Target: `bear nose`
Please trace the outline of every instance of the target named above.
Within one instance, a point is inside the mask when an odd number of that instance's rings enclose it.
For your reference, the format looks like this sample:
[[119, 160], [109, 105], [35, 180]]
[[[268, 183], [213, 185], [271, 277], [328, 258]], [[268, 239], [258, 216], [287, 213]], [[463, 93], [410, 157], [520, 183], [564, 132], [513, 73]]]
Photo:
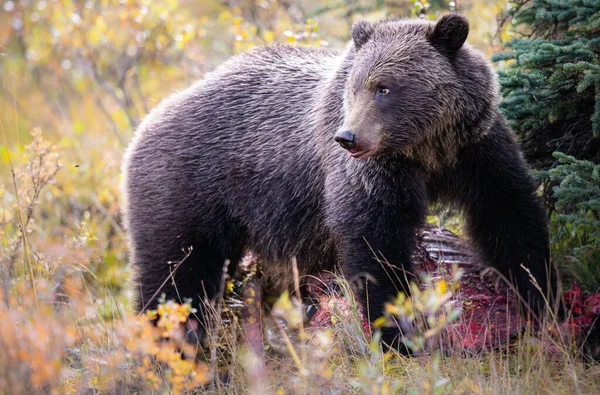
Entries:
[[334, 136], [334, 140], [339, 143], [342, 148], [347, 149], [351, 149], [356, 147], [357, 143], [357, 137], [352, 131], [348, 130], [342, 130], [337, 132]]

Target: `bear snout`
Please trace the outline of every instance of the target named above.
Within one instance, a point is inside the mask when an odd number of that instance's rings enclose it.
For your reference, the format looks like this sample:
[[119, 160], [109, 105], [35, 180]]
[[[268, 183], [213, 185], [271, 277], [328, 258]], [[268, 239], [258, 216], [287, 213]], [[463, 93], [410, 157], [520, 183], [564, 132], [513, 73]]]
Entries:
[[334, 135], [334, 140], [339, 143], [341, 147], [348, 151], [353, 158], [363, 157], [372, 155], [377, 149], [377, 144], [371, 144], [368, 140], [364, 139], [359, 139], [358, 135], [350, 130], [346, 129], [342, 129]]
[[354, 149], [357, 145], [358, 139], [356, 135], [352, 131], [348, 130], [339, 130], [334, 136], [334, 140], [339, 143], [342, 148], [349, 150]]

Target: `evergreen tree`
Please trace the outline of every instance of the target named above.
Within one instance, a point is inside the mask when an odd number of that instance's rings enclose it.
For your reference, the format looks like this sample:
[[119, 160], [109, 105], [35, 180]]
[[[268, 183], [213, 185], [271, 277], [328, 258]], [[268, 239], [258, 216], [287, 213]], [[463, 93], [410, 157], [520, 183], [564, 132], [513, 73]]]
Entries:
[[503, 101], [500, 106], [521, 142], [526, 157], [542, 178], [546, 200], [551, 217], [552, 250], [554, 260], [562, 266], [566, 273], [578, 280], [587, 291], [596, 291], [600, 281], [600, 165], [594, 163], [600, 162], [600, 0], [519, 0], [513, 3], [512, 22], [523, 36], [506, 44], [510, 51], [493, 56], [495, 61], [507, 61], [507, 67], [499, 72]]
[[500, 73], [501, 91], [504, 98], [501, 108], [520, 139], [525, 154], [530, 163], [539, 169], [549, 168], [557, 161], [551, 154], [556, 151], [597, 162], [600, 158], [600, 0], [518, 0], [514, 5], [512, 22], [525, 36], [513, 40], [506, 45], [512, 50], [494, 56], [493, 61], [511, 61], [508, 68]]
[[583, 289], [589, 292], [597, 292], [600, 285], [600, 164], [595, 164], [586, 160], [578, 160], [573, 157], [558, 152], [553, 155], [560, 161], [558, 165], [544, 174], [547, 179], [557, 184], [553, 189], [556, 201], [555, 205], [556, 211], [553, 216], [552, 230], [555, 242], [554, 247], [554, 256], [562, 263], [567, 273], [575, 278], [581, 285]]

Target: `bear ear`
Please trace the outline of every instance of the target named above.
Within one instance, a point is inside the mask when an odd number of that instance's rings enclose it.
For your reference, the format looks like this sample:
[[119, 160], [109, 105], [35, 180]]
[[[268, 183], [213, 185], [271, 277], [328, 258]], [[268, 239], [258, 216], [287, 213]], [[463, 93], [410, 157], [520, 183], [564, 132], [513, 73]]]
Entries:
[[367, 21], [360, 21], [353, 24], [352, 27], [351, 34], [356, 48], [358, 49], [364, 45], [368, 41], [374, 30], [373, 24]]
[[469, 32], [469, 24], [467, 20], [464, 16], [455, 13], [446, 15], [439, 20], [430, 34], [428, 38], [432, 45], [441, 52], [449, 56], [453, 56], [462, 46], [466, 40]]

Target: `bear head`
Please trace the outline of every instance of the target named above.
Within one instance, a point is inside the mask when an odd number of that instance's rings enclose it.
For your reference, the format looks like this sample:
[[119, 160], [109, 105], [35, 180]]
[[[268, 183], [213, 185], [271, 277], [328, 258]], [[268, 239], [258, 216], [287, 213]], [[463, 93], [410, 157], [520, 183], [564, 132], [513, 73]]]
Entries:
[[445, 163], [453, 163], [459, 149], [483, 136], [492, 124], [497, 110], [497, 84], [495, 74], [481, 54], [465, 43], [469, 30], [468, 20], [457, 14], [449, 14], [436, 23], [428, 21], [391, 19], [373, 23], [362, 21], [353, 25], [349, 55], [352, 59], [344, 94], [344, 123], [334, 139], [356, 159], [380, 155], [400, 155], [414, 159], [428, 168], [436, 168]]

